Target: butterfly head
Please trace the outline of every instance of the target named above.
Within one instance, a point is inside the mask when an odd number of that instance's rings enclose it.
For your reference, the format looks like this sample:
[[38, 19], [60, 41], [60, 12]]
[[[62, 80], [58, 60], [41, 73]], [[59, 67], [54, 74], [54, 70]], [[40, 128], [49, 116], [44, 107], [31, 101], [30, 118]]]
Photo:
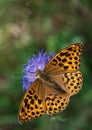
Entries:
[[50, 60], [53, 56], [54, 54], [53, 53], [49, 55], [46, 51], [45, 54], [42, 49], [38, 54], [39, 55], [34, 55], [33, 57], [28, 59], [28, 63], [24, 65], [24, 71], [23, 69], [24, 75], [22, 77], [22, 85], [23, 89], [26, 89], [27, 90], [32, 83], [38, 78], [42, 78], [42, 73], [41, 73], [45, 67], [46, 65]]

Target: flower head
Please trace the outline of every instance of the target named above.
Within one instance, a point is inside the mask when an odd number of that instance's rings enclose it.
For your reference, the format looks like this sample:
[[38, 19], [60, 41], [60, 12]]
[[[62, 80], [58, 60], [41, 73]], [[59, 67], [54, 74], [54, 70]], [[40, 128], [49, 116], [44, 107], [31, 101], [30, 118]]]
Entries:
[[47, 63], [54, 55], [54, 53], [53, 53], [49, 55], [46, 51], [44, 54], [43, 49], [37, 54], [39, 55], [35, 55], [31, 58], [29, 58], [27, 64], [24, 65], [24, 71], [23, 69], [24, 75], [22, 77], [22, 85], [23, 89], [26, 89], [27, 90], [32, 83], [37, 79], [36, 71], [39, 70], [41, 70], [42, 71], [45, 67]]

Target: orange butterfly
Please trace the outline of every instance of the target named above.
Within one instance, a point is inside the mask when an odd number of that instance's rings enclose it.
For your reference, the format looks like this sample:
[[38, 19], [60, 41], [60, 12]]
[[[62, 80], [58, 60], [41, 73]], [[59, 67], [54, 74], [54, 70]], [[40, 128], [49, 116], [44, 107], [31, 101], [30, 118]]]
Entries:
[[36, 71], [36, 73], [38, 77], [32, 84], [26, 92], [23, 97], [22, 102], [20, 106], [19, 115], [19, 121], [22, 123], [27, 122], [27, 121], [37, 117], [39, 117], [44, 114], [54, 114], [63, 111], [67, 106], [68, 105], [70, 96], [74, 95], [74, 94], [78, 93], [82, 86], [83, 78], [81, 72], [79, 71], [81, 54], [82, 53], [83, 45], [82, 43], [76, 43], [62, 50], [53, 57], [46, 65], [43, 71], [39, 70]]

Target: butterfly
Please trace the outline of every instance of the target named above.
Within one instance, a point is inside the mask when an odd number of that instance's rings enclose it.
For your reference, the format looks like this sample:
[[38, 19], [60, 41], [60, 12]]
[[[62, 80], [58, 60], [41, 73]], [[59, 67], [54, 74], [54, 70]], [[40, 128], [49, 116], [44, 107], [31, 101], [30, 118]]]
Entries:
[[77, 94], [82, 87], [83, 81], [82, 73], [79, 71], [81, 58], [81, 54], [83, 49], [83, 44], [81, 43], [76, 43], [67, 47], [56, 54], [46, 65], [43, 71], [39, 70], [36, 72], [38, 76], [38, 78], [36, 79], [25, 93], [20, 106], [19, 115], [19, 122], [23, 123], [27, 122], [27, 121], [41, 116], [44, 114], [48, 114], [50, 115], [55, 114], [62, 111], [67, 107], [71, 96]]

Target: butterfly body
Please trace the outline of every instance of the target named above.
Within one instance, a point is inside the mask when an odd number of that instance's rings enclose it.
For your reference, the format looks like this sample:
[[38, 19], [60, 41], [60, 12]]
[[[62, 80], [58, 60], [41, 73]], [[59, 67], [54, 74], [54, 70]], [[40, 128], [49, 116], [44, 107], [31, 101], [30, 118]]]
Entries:
[[23, 123], [27, 121], [40, 116], [44, 114], [49, 114], [49, 115], [57, 113], [63, 111], [67, 106], [69, 102], [70, 96], [74, 95], [77, 93], [78, 93], [82, 86], [82, 80], [83, 80], [81, 72], [79, 71], [80, 63], [80, 59], [83, 46], [83, 44], [81, 43], [76, 43], [62, 50], [58, 53], [48, 62], [43, 71], [39, 70], [36, 71], [37, 77], [38, 77], [32, 84], [26, 92], [22, 100], [19, 113], [19, 120], [22, 124]]
[[36, 72], [39, 79], [40, 79], [44, 82], [48, 83], [52, 83], [54, 81], [51, 81], [49, 75], [40, 70], [36, 70], [38, 71]]

